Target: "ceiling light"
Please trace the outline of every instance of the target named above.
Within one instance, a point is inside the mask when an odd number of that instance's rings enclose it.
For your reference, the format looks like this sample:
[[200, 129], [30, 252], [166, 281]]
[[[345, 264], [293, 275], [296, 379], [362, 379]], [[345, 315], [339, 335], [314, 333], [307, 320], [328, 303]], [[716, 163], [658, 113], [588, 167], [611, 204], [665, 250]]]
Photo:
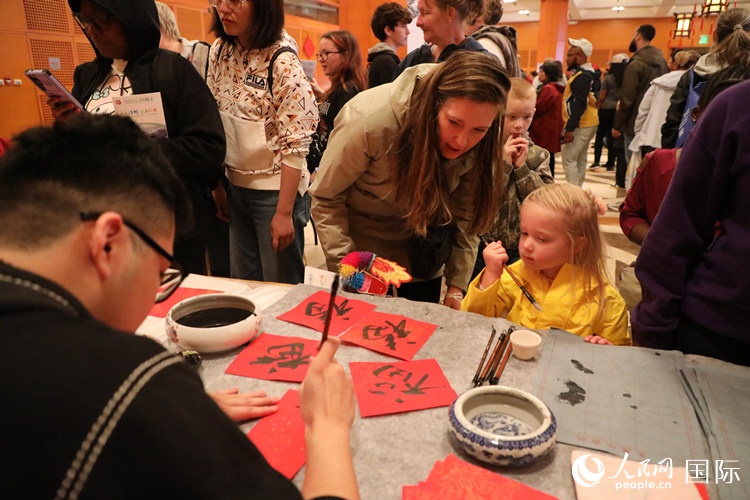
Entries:
[[702, 15], [707, 16], [713, 14], [718, 14], [722, 12], [727, 9], [728, 1], [724, 0], [705, 0], [702, 9]]
[[624, 10], [624, 7], [620, 5], [618, 5], [613, 7], [612, 6], [612, 10], [618, 12]]
[[531, 12], [529, 10], [523, 9], [518, 11], [518, 14], [523, 15], [530, 15]]
[[503, 3], [516, 3], [517, 0], [503, 0]]
[[694, 16], [694, 12], [688, 12], [684, 13], [678, 13], [674, 14], [675, 18], [675, 27], [673, 35], [673, 38], [689, 37], [691, 36], [692, 22]]

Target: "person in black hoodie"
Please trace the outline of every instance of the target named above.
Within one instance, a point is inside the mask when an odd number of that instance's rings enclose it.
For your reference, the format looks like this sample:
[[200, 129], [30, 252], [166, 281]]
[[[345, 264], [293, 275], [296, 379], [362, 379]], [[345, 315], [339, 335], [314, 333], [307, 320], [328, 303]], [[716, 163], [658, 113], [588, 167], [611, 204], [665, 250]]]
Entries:
[[[95, 50], [96, 57], [93, 61], [81, 64], [75, 69], [72, 93], [89, 113], [110, 114], [114, 112], [112, 100], [115, 96], [160, 92], [166, 120], [168, 137], [154, 138], [187, 187], [192, 208], [190, 216], [177, 230], [178, 237], [175, 247], [176, 260], [186, 272], [206, 274], [205, 259], [210, 192], [222, 175], [221, 164], [225, 155], [225, 138], [222, 124], [215, 100], [205, 83], [189, 62], [176, 53], [159, 48], [160, 33], [157, 9], [153, 0], [68, 0], [71, 11]], [[53, 100], [50, 104], [56, 120], [64, 119], [75, 111], [70, 103]]]
[[408, 24], [412, 21], [412, 16], [406, 8], [395, 2], [388, 2], [377, 7], [373, 14], [371, 21], [371, 28], [373, 33], [380, 42], [369, 49], [367, 59], [368, 85], [369, 89], [385, 83], [390, 83], [394, 78], [394, 74], [400, 61], [396, 52], [401, 46], [406, 46], [409, 33]]

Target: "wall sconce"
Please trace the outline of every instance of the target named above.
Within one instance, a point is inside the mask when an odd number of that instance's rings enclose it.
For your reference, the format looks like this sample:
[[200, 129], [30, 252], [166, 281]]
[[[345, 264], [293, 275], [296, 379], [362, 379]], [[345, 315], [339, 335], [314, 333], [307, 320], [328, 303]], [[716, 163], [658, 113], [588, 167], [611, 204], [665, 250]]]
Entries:
[[692, 21], [695, 14], [692, 12], [687, 12], [685, 13], [675, 13], [675, 27], [673, 35], [673, 38], [687, 37], [691, 36], [692, 25]]
[[701, 15], [706, 16], [714, 14], [718, 14], [722, 12], [727, 9], [728, 0], [704, 0], [704, 3], [702, 7], [702, 11]]

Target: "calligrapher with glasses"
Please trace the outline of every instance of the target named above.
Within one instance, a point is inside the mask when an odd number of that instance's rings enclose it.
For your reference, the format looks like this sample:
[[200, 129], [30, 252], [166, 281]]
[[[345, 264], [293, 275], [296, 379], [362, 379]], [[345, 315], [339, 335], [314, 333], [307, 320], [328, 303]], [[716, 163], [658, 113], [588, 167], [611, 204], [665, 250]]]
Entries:
[[304, 228], [309, 219], [309, 205], [305, 200], [309, 175], [305, 167], [305, 160], [313, 134], [318, 124], [318, 113], [313, 93], [297, 55], [297, 44], [284, 30], [284, 8], [282, 0], [210, 0], [212, 14], [211, 31], [219, 36], [211, 47], [207, 81], [219, 107], [227, 139], [227, 151], [224, 164], [228, 185], [226, 193], [221, 187], [214, 192], [217, 209], [230, 223], [230, 275], [235, 278], [296, 284], [304, 281]]
[[367, 81], [363, 70], [361, 54], [358, 42], [351, 32], [344, 30], [325, 32], [320, 38], [319, 49], [316, 55], [324, 74], [329, 78], [330, 84], [326, 90], [320, 87], [316, 79], [311, 79], [312, 88], [318, 100], [318, 107], [320, 115], [320, 120], [310, 152], [307, 157], [308, 169], [312, 174], [318, 168], [322, 154], [325, 150], [328, 136], [333, 128], [335, 118], [343, 106], [353, 97], [362, 90], [366, 89]]
[[[132, 334], [153, 307], [154, 297], [170, 265], [175, 229], [184, 213], [185, 189], [157, 145], [128, 118], [81, 113], [51, 127], [38, 127], [19, 134], [0, 163], [0, 373], [3, 408], [0, 418], [0, 496], [7, 498], [302, 498], [293, 483], [272, 468], [215, 397], [206, 393], [194, 368], [149, 338]], [[354, 395], [351, 381], [334, 359], [339, 341], [329, 339], [312, 361], [299, 393], [306, 434], [307, 464], [302, 493], [308, 498], [331, 495], [349, 499], [359, 498], [349, 445], [349, 433], [354, 417]], [[249, 393], [245, 418], [276, 412], [275, 399]]]
[[[175, 259], [187, 273], [206, 273], [205, 257], [208, 235], [210, 192], [221, 177], [221, 165], [225, 152], [225, 138], [217, 107], [208, 87], [189, 62], [170, 51], [159, 49], [160, 33], [156, 6], [152, 0], [69, 0], [69, 5], [75, 20], [90, 42], [96, 54], [95, 60], [79, 65], [75, 71], [72, 93], [84, 106], [86, 111], [95, 114], [110, 114], [114, 112], [113, 100], [120, 96], [160, 92], [168, 136], [154, 138], [188, 189], [192, 217], [185, 220], [178, 229], [178, 236], [175, 246]], [[65, 120], [77, 111], [68, 103], [53, 99], [49, 103], [56, 121]]]

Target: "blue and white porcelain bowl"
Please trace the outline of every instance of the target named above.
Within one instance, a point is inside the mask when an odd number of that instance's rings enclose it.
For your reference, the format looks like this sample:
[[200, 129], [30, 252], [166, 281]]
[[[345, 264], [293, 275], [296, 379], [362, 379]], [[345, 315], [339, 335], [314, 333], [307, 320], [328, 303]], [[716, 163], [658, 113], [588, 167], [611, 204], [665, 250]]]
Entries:
[[449, 413], [452, 434], [462, 449], [467, 453], [477, 459], [494, 465], [511, 466], [522, 466], [533, 462], [547, 453], [556, 442], [557, 425], [554, 415], [542, 401], [533, 395], [521, 390], [503, 386], [482, 386], [465, 391], [451, 405]]

